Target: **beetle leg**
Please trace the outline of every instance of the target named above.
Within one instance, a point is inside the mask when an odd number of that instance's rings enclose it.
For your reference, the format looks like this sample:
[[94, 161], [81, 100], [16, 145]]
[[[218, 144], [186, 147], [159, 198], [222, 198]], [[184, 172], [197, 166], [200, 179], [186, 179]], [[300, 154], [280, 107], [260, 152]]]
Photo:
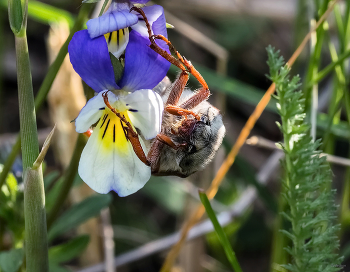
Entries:
[[150, 163], [152, 174], [156, 174], [159, 172], [160, 162], [160, 158], [161, 152], [164, 146], [167, 145], [175, 149], [175, 150], [179, 148], [180, 147], [188, 145], [186, 143], [182, 144], [175, 144], [169, 137], [161, 133], [157, 135], [152, 144], [149, 152], [147, 156], [147, 161]]
[[179, 106], [181, 108], [186, 109], [188, 110], [193, 108], [200, 104], [202, 102], [206, 100], [207, 100], [210, 95], [210, 91], [207, 89], [202, 88]]
[[200, 120], [200, 116], [192, 111], [191, 110], [187, 110], [181, 107], [170, 105], [169, 105], [165, 107], [165, 109], [166, 111], [173, 115], [179, 116], [183, 116], [188, 117], [186, 116], [190, 115], [194, 116], [197, 120]]
[[123, 126], [123, 128], [126, 133], [126, 137], [130, 142], [132, 146], [134, 151], [137, 156], [145, 165], [150, 166], [150, 162], [148, 161], [146, 156], [141, 145], [138, 134], [135, 136], [128, 126]]
[[137, 156], [142, 162], [148, 166], [150, 166], [150, 162], [147, 159], [140, 142], [138, 133], [134, 130], [131, 124], [127, 120], [124, 115], [121, 115], [116, 109], [111, 106], [108, 100], [108, 91], [102, 94], [102, 96], [107, 107], [115, 114], [120, 118], [121, 123], [126, 139], [129, 140], [135, 153]]
[[187, 71], [182, 71], [180, 75], [171, 86], [171, 90], [169, 96], [167, 100], [166, 105], [177, 105], [178, 102], [187, 83], [189, 76], [189, 75]]
[[[182, 64], [186, 67], [187, 71], [191, 73], [192, 75], [196, 77], [196, 78], [203, 87], [203, 88], [208, 89], [210, 89], [209, 88], [203, 77], [201, 75], [194, 67], [191, 63], [191, 62], [186, 59], [186, 58], [181, 56], [180, 54], [171, 43], [167, 38], [162, 35], [153, 35], [149, 38], [152, 40], [157, 39], [159, 39], [163, 41], [167, 44], [169, 48], [177, 57]], [[158, 46], [154, 42], [155, 46], [159, 47]]]
[[166, 134], [158, 134], [155, 138], [167, 145], [171, 147], [176, 150], [181, 147], [187, 146], [187, 144], [186, 143], [178, 144], [174, 143], [171, 138], [165, 135]]

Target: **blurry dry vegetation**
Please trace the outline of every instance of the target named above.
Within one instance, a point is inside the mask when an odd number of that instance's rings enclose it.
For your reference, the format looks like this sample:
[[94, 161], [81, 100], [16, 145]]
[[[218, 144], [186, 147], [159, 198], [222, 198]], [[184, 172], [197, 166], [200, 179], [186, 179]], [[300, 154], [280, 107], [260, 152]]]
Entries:
[[[264, 75], [268, 73], [265, 48], [270, 44], [281, 50], [281, 56], [289, 57], [309, 29], [307, 9], [310, 1], [296, 0], [174, 0], [153, 1], [163, 6], [169, 16], [167, 21], [176, 27], [167, 31], [170, 39], [181, 54], [192, 61], [207, 81], [212, 93], [209, 101], [222, 110], [227, 132], [225, 141], [214, 162], [203, 172], [184, 180], [176, 178], [154, 178], [139, 192], [126, 198], [119, 198], [114, 192], [110, 212], [115, 241], [115, 257], [121, 254], [179, 230], [183, 221], [199, 203], [194, 186], [207, 187], [227, 150], [231, 146], [259, 99], [270, 84]], [[279, 189], [279, 158], [274, 151], [246, 145], [242, 149], [234, 165], [228, 174], [212, 205], [219, 213], [237, 201], [249, 185], [258, 188], [258, 198], [225, 227], [244, 271], [269, 271], [272, 234]], [[86, 102], [79, 77], [73, 72], [67, 57], [50, 92], [46, 105], [38, 114], [39, 133], [44, 138], [53, 124], [57, 124], [54, 147], [47, 157], [46, 174], [55, 171], [63, 171], [68, 165], [77, 137], [72, 121]], [[14, 45], [13, 38], [9, 28], [5, 9], [0, 9], [0, 17], [0, 71], [0, 163], [4, 161], [19, 127]], [[34, 92], [38, 90], [49, 65], [69, 30], [62, 24], [50, 26], [28, 19], [28, 40], [32, 69]], [[214, 233], [206, 233], [185, 247], [173, 272], [230, 271], [226, 258]], [[101, 262], [106, 258], [102, 244], [101, 219], [91, 221], [89, 233], [93, 238], [89, 250], [80, 262], [68, 263], [70, 267], [76, 269]], [[159, 271], [167, 250], [143, 258], [145, 252], [134, 253], [132, 263], [120, 267], [117, 271]], [[278, 118], [272, 105], [260, 118], [251, 135], [259, 135], [274, 142], [282, 139], [275, 122]], [[47, 3], [76, 14], [81, 1], [53, 0]], [[320, 85], [320, 110], [327, 110], [329, 86], [326, 81]], [[293, 69], [293, 73], [304, 75], [309, 54], [306, 49]], [[334, 155], [347, 157], [348, 144], [345, 138], [337, 138]], [[341, 190], [345, 167], [333, 166], [335, 187]], [[74, 188], [69, 203], [77, 202], [90, 193]], [[13, 168], [14, 173], [20, 171], [21, 166], [19, 158]], [[174, 79], [178, 71], [173, 67], [169, 73], [169, 78]], [[101, 265], [84, 272], [104, 271]], [[198, 87], [198, 83], [191, 79], [189, 86], [194, 89]], [[330, 33], [334, 33], [334, 20], [330, 18]], [[331, 61], [326, 53], [322, 60], [326, 65]], [[342, 244], [346, 243], [349, 234], [345, 232]], [[178, 30], [176, 22], [184, 23]], [[63, 240], [76, 235], [70, 233]], [[125, 263], [125, 259], [120, 258], [118, 262]], [[267, 182], [267, 186], [258, 184]]]

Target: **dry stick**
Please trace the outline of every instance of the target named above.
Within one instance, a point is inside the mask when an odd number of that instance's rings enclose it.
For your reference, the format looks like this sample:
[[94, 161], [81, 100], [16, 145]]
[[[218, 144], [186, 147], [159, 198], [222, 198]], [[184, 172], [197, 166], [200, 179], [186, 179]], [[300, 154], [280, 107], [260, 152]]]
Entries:
[[[209, 199], [211, 199], [215, 196], [224, 177], [234, 162], [236, 156], [245, 142], [256, 122], [269, 102], [271, 97], [275, 90], [275, 84], [273, 83], [266, 92], [258, 104], [241, 131], [236, 142], [232, 148], [228, 156], [219, 169], [209, 188], [206, 192]], [[198, 222], [205, 212], [203, 205], [200, 205], [190, 219], [185, 223], [181, 233], [181, 237], [179, 240], [169, 252], [160, 272], [169, 272], [181, 248], [186, 240], [187, 235], [192, 226]], [[288, 66], [291, 67], [306, 45], [312, 34], [323, 22], [328, 16], [333, 9], [335, 5], [339, 0], [335, 0], [329, 7], [325, 13], [322, 16], [315, 26], [306, 36], [287, 63]]]
[[[277, 151], [284, 152], [279, 148], [277, 147], [275, 142], [269, 140], [259, 136], [252, 136], [252, 137], [246, 140], [246, 144], [253, 146], [255, 146], [273, 150]], [[328, 162], [339, 165], [350, 167], [350, 159], [348, 159], [341, 157], [332, 155], [325, 153], [320, 153], [319, 156], [321, 157], [326, 156]]]

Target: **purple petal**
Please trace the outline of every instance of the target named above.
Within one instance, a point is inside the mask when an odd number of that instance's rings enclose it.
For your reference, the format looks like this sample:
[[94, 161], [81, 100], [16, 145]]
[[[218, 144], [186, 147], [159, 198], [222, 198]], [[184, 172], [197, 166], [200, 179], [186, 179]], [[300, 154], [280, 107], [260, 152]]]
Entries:
[[94, 19], [92, 19], [87, 22], [87, 27], [91, 38], [95, 38], [95, 37], [121, 29], [131, 26], [137, 23], [138, 19], [137, 15], [130, 13], [128, 9], [119, 10], [116, 8], [107, 12], [101, 16]]
[[104, 90], [110, 90], [119, 89], [118, 85], [115, 82], [113, 67], [110, 58], [106, 41], [104, 36], [99, 37], [91, 40], [87, 30], [82, 30], [75, 33], [68, 47], [69, 56], [74, 69], [87, 84], [97, 92]]
[[131, 3], [136, 4], [145, 4], [151, 0], [130, 0]]
[[131, 31], [129, 43], [126, 49], [125, 56], [125, 68], [123, 76], [119, 84], [123, 89], [124, 87], [129, 91], [134, 91], [142, 89], [152, 89], [164, 78], [167, 73], [170, 66], [170, 63], [161, 56], [151, 49], [149, 47], [150, 42], [135, 31]]
[[[158, 5], [153, 5], [151, 6], [147, 6], [142, 8], [151, 26], [153, 34], [158, 35], [162, 35], [167, 38], [166, 20], [164, 14], [164, 8]], [[148, 38], [149, 36], [147, 28], [145, 22], [139, 14], [140, 19], [138, 23], [132, 26], [132, 29], [135, 30], [140, 33], [143, 37]], [[163, 48], [167, 48], [165, 42], [157, 40], [157, 44], [158, 44]]]

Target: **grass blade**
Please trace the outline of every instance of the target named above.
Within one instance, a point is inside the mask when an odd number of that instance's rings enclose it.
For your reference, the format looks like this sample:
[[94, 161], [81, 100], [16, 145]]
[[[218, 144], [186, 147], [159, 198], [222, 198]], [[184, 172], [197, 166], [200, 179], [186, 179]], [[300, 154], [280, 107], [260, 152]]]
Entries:
[[207, 196], [204, 191], [199, 191], [199, 195], [202, 203], [204, 206], [208, 216], [210, 219], [212, 223], [222, 245], [225, 251], [227, 257], [231, 265], [235, 272], [242, 272], [242, 270], [238, 262], [234, 252], [226, 235], [219, 223], [215, 214], [211, 206]]

